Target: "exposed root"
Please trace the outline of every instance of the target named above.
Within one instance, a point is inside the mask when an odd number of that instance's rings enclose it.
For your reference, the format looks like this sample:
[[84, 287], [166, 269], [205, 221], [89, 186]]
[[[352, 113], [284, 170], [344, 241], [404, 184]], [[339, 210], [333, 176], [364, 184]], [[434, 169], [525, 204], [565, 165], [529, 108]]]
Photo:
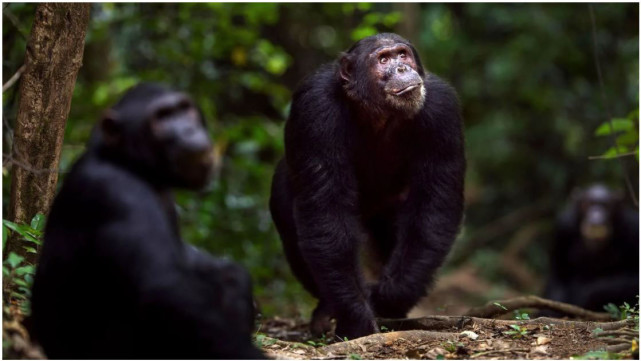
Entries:
[[625, 343], [627, 344], [620, 344], [606, 347], [606, 351], [607, 351], [611, 353], [616, 353], [630, 350], [631, 346], [632, 345]]
[[411, 319], [378, 319], [379, 326], [384, 326], [391, 330], [430, 330], [434, 331], [443, 330], [461, 329], [467, 326], [476, 324], [486, 326], [532, 325], [554, 325], [568, 327], [583, 327], [590, 331], [600, 327], [604, 331], [618, 330], [627, 326], [632, 326], [634, 322], [631, 320], [627, 320], [608, 322], [580, 321], [566, 320], [544, 317], [537, 318], [529, 320], [502, 320], [462, 316], [428, 316], [424, 317]]
[[333, 344], [322, 347], [316, 350], [325, 354], [344, 355], [354, 353], [364, 353], [369, 352], [368, 348], [372, 346], [390, 345], [398, 340], [415, 344], [430, 340], [446, 340], [454, 338], [459, 334], [455, 333], [426, 331], [419, 330], [414, 330], [410, 331], [400, 331], [374, 334], [348, 341]]
[[526, 353], [530, 352], [530, 350], [525, 348], [511, 348], [513, 349], [497, 350], [493, 350], [481, 352], [472, 355], [470, 358], [475, 358], [486, 355], [500, 353], [516, 353], [521, 352]]
[[[596, 321], [608, 321], [613, 319], [608, 313], [591, 311], [577, 306], [565, 303], [542, 298], [537, 296], [530, 295], [506, 300], [490, 302], [482, 306], [472, 308], [464, 315], [468, 316], [484, 318], [490, 318], [504, 314], [513, 310], [525, 308], [548, 309], [562, 313], [571, 316], [585, 320]], [[496, 305], [497, 303], [506, 308], [506, 309]]]

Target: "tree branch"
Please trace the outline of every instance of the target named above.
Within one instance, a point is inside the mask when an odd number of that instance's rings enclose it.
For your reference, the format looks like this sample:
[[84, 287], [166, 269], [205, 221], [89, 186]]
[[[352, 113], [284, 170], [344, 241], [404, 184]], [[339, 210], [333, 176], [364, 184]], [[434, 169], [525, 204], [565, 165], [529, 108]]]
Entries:
[[2, 92], [4, 92], [14, 85], [21, 76], [23, 72], [24, 72], [26, 68], [26, 64], [23, 64], [9, 80], [3, 85]]
[[[550, 309], [556, 311], [585, 320], [598, 321], [608, 321], [613, 319], [608, 313], [590, 311], [577, 306], [565, 303], [542, 298], [537, 296], [530, 295], [501, 301], [489, 302], [483, 306], [471, 308], [465, 315], [469, 316], [485, 318], [490, 318], [510, 312], [517, 309], [524, 308]], [[506, 310], [494, 304], [497, 303], [508, 309]]]

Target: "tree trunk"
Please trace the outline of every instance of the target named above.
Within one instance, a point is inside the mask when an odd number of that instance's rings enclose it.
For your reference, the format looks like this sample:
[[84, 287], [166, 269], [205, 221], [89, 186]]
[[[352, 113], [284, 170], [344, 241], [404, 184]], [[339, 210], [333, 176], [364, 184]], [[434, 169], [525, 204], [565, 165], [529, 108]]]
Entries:
[[[9, 210], [10, 219], [17, 223], [29, 223], [32, 217], [38, 213], [47, 214], [55, 193], [58, 176], [58, 167], [64, 136], [65, 124], [69, 111], [77, 74], [82, 64], [83, 51], [91, 4], [71, 3], [44, 3], [38, 5], [26, 51], [25, 61], [26, 69], [20, 81], [18, 110], [14, 136], [11, 194]], [[21, 242], [14, 236], [8, 240], [5, 255], [12, 251], [27, 257], [27, 261], [34, 263], [36, 255], [24, 253]]]
[[418, 42], [418, 25], [421, 13], [421, 8], [419, 3], [394, 3], [394, 10], [402, 12], [402, 20], [397, 25], [396, 32], [411, 42], [415, 44]]

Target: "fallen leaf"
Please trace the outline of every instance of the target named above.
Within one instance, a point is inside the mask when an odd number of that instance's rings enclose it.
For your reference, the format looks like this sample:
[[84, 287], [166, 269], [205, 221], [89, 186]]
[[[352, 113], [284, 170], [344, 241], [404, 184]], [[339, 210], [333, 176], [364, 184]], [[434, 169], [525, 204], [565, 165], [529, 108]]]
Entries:
[[545, 345], [551, 342], [552, 340], [551, 338], [540, 336], [542, 337], [538, 337], [536, 341], [537, 345]]
[[423, 357], [427, 359], [433, 360], [437, 359], [439, 355], [442, 356], [446, 354], [447, 353], [444, 348], [437, 347], [433, 349], [424, 354]]
[[549, 346], [545, 345], [541, 345], [543, 346], [538, 346], [533, 348], [531, 351], [531, 353], [546, 355], [548, 353], [547, 350]]
[[474, 332], [470, 331], [464, 331], [459, 334], [461, 335], [470, 338], [471, 340], [475, 340], [478, 339], [479, 335]]

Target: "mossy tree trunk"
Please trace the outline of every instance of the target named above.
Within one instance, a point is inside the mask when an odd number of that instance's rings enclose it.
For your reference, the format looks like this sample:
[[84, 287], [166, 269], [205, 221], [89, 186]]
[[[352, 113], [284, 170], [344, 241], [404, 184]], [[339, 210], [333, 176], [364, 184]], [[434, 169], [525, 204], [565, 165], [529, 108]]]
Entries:
[[[78, 71], [82, 64], [83, 51], [88, 24], [91, 4], [71, 3], [43, 3], [38, 5], [26, 51], [25, 62], [26, 68], [20, 81], [18, 110], [14, 134], [11, 194], [9, 210], [9, 219], [17, 223], [29, 223], [32, 217], [38, 213], [47, 214], [55, 193], [58, 176], [58, 167], [64, 136], [64, 131]], [[28, 262], [35, 263], [35, 254], [25, 254], [20, 240], [15, 235], [7, 241], [5, 255], [12, 251], [24, 256]]]

